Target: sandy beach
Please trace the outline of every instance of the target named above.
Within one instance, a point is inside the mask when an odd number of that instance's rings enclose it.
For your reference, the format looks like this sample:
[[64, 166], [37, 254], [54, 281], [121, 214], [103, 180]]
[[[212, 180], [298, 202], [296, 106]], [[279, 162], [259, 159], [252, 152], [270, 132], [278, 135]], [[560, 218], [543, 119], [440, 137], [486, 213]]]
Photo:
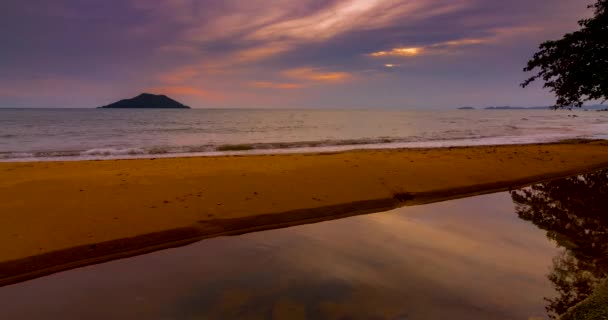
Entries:
[[281, 227], [385, 210], [404, 205], [419, 204], [508, 189], [534, 182], [608, 167], [608, 143], [604, 141], [597, 142], [449, 148], [353, 151], [329, 154], [303, 154], [60, 162], [0, 163], [0, 212], [3, 222], [0, 226], [0, 286], [71, 268], [190, 243], [204, 238]]

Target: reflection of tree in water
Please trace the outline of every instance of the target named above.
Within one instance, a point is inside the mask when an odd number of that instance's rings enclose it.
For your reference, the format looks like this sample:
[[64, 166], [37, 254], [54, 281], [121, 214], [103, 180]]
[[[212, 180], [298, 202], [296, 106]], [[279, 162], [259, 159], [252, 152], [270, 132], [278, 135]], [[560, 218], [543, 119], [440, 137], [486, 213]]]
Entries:
[[552, 270], [548, 277], [553, 283], [558, 294], [556, 298], [550, 299], [546, 298], [549, 304], [546, 308], [552, 319], [562, 314], [570, 307], [587, 297], [601, 278], [608, 276], [608, 171], [599, 172], [542, 183], [510, 192], [518, 215], [522, 219], [532, 222], [539, 228], [547, 231], [547, 237], [557, 242], [565, 250], [554, 258]]

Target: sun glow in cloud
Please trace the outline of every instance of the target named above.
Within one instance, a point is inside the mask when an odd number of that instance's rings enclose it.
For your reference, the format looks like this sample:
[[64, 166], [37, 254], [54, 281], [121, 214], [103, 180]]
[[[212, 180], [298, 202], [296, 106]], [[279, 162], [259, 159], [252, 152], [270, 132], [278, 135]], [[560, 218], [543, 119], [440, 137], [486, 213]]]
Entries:
[[249, 83], [251, 87], [270, 89], [298, 89], [304, 87], [302, 84], [292, 83], [285, 83], [266, 81], [257, 81]]
[[459, 40], [454, 40], [436, 43], [419, 47], [400, 47], [394, 48], [388, 51], [381, 51], [370, 53], [369, 56], [374, 57], [412, 57], [426, 54], [449, 53], [448, 48], [476, 45], [487, 43], [495, 40], [493, 39], [457, 39]]
[[402, 56], [407, 57], [420, 55], [422, 51], [422, 48], [412, 47], [410, 48], [395, 48], [389, 51], [381, 51], [372, 53], [369, 55], [373, 57], [398, 56]]
[[353, 77], [350, 73], [344, 72], [324, 72], [317, 69], [311, 68], [298, 68], [296, 69], [291, 69], [283, 72], [283, 75], [287, 77], [296, 79], [312, 81], [321, 82], [342, 82], [347, 81], [352, 79]]

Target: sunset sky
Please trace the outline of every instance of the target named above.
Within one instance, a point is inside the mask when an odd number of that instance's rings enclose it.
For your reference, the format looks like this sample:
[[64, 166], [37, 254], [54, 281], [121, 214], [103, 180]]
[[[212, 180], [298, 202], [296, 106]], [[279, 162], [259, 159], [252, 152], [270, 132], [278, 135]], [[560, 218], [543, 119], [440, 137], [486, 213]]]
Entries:
[[510, 105], [548, 105], [554, 102], [553, 96], [538, 85], [524, 90], [517, 85], [527, 76], [521, 70], [542, 41], [558, 38], [566, 32], [576, 30], [578, 20], [591, 14], [584, 0], [328, 0], [103, 0], [1, 0], [0, 5], [0, 107], [95, 107], [144, 92], [163, 93], [193, 107], [289, 107], [446, 108], [463, 106]]

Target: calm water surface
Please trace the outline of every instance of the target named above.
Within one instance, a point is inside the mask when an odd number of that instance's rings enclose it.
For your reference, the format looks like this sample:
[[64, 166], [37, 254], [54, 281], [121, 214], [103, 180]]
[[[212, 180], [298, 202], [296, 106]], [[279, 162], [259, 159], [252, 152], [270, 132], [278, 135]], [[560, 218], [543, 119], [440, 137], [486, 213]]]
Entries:
[[202, 241], [192, 245], [73, 270], [18, 284], [0, 288], [1, 319], [549, 319], [585, 297], [599, 279], [607, 275], [608, 220], [605, 213], [608, 206], [608, 173], [597, 173], [545, 183], [519, 190], [390, 211], [327, 222]]

